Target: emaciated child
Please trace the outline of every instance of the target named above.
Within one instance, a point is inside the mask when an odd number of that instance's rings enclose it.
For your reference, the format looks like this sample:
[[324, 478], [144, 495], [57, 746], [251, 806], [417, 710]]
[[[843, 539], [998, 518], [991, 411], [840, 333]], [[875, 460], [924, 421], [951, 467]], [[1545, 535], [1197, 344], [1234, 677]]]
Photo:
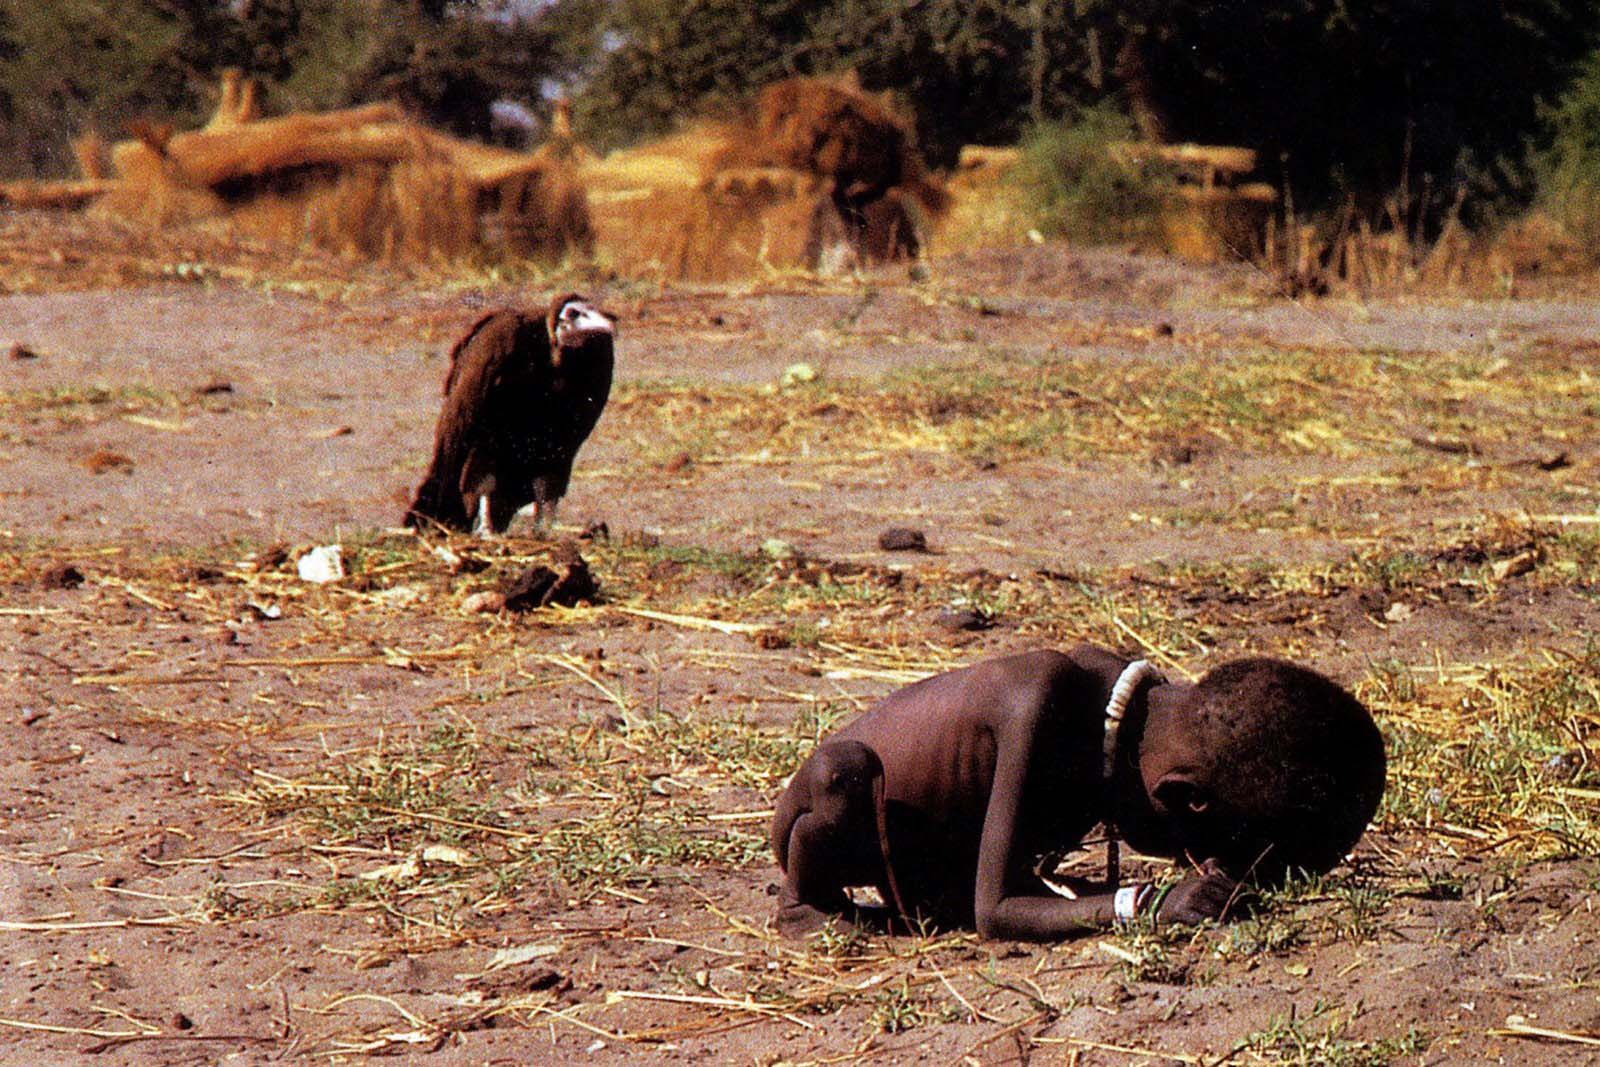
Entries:
[[[799, 769], [776, 806], [771, 841], [784, 876], [778, 919], [780, 931], [792, 936], [816, 929], [832, 915], [852, 915], [848, 887], [873, 886], [901, 916], [974, 927], [983, 939], [1050, 940], [1150, 914], [1158, 922], [1192, 923], [1223, 917], [1244, 877], [1269, 885], [1294, 870], [1317, 873], [1331, 869], [1353, 847], [1376, 811], [1386, 779], [1381, 735], [1366, 709], [1340, 686], [1314, 671], [1275, 659], [1247, 659], [1219, 666], [1192, 685], [1168, 682], [1142, 661], [1133, 663], [1106, 650], [1083, 645], [1067, 653], [1038, 651], [987, 661], [903, 688], [823, 741]], [[1099, 822], [1140, 852], [1177, 859], [1190, 873], [1163, 891], [1151, 885], [1107, 885], [1072, 897], [1051, 891], [1038, 864], [1076, 844]]]

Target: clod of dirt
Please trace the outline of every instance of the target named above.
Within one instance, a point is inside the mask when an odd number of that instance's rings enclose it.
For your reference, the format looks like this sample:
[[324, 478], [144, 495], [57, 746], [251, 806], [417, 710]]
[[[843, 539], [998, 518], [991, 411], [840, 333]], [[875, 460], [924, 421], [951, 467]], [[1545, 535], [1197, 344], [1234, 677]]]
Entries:
[[92, 473], [97, 475], [113, 471], [118, 471], [131, 475], [134, 469], [134, 461], [127, 455], [108, 449], [99, 449], [89, 454], [83, 461], [85, 467]]
[[496, 613], [504, 609], [506, 605], [506, 597], [503, 593], [492, 590], [485, 590], [471, 594], [463, 601], [461, 606], [463, 611], [468, 614], [491, 614]]
[[345, 425], [339, 425], [309, 432], [306, 436], [314, 440], [329, 440], [354, 434], [353, 426]]
[[940, 628], [953, 631], [980, 631], [990, 628], [993, 624], [992, 617], [980, 611], [970, 608], [952, 608], [940, 609], [933, 617], [933, 623]]
[[574, 606], [582, 602], [593, 602], [598, 595], [598, 587], [585, 560], [574, 551], [563, 565], [563, 574], [543, 565], [536, 565], [525, 570], [513, 578], [502, 587], [506, 609], [519, 612], [529, 611], [552, 605]]
[[1161, 322], [1155, 328], [1155, 335], [1161, 337], [1172, 337], [1175, 332], [1174, 326], [1168, 322]]
[[8, 350], [8, 358], [13, 361], [25, 361], [40, 358], [38, 353], [20, 342], [14, 342]]
[[609, 542], [610, 538], [610, 531], [607, 523], [603, 521], [594, 521], [587, 524], [578, 535], [578, 540], [601, 540]]
[[1152, 450], [1152, 462], [1158, 466], [1182, 466], [1192, 464], [1202, 457], [1213, 446], [1212, 442], [1199, 435], [1173, 436], [1156, 442]]
[[280, 543], [269, 546], [257, 552], [247, 556], [240, 562], [243, 566], [257, 573], [275, 569], [287, 561], [289, 554], [288, 546]]
[[791, 646], [791, 639], [784, 633], [777, 630], [761, 630], [755, 636], [755, 642], [760, 649], [773, 650], [787, 648]]
[[39, 574], [37, 580], [41, 587], [49, 589], [74, 589], [84, 585], [85, 575], [71, 562], [58, 562], [45, 567]]
[[679, 452], [666, 461], [662, 466], [663, 471], [667, 473], [678, 473], [692, 465], [692, 457], [686, 452]]
[[1561, 451], [1536, 460], [1536, 465], [1539, 470], [1549, 472], [1565, 468], [1571, 465], [1571, 460], [1567, 451]]
[[229, 381], [219, 378], [210, 380], [194, 388], [194, 394], [200, 397], [234, 393], [234, 388]]
[[879, 548], [886, 551], [928, 552], [927, 538], [923, 531], [906, 527], [890, 527], [881, 532], [878, 538]]
[[174, 566], [172, 574], [174, 580], [187, 584], [210, 584], [224, 580], [226, 576], [224, 572], [218, 568], [205, 564], [184, 562]]

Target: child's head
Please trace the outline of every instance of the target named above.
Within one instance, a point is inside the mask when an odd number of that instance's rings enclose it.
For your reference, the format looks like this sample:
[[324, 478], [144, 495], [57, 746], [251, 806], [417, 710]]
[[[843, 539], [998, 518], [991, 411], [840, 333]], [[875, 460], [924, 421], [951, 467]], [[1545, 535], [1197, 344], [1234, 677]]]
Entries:
[[1150, 723], [1139, 765], [1151, 803], [1180, 853], [1220, 860], [1234, 873], [1273, 882], [1291, 870], [1322, 872], [1334, 867], [1355, 844], [1377, 809], [1385, 782], [1385, 757], [1379, 732], [1368, 711], [1342, 687], [1312, 670], [1264, 657], [1227, 663], [1206, 674], [1182, 700]]

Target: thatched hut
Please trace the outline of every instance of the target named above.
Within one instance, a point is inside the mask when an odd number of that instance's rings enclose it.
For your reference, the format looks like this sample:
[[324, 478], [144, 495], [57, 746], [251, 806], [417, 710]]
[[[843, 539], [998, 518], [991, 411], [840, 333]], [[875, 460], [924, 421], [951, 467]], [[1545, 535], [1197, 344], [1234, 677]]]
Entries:
[[853, 80], [794, 78], [767, 86], [744, 115], [728, 122], [700, 122], [661, 140], [586, 163], [580, 170], [594, 207], [598, 246], [621, 270], [700, 279], [723, 279], [782, 269], [832, 270], [916, 256], [925, 244], [928, 221], [946, 207], [943, 188], [927, 174], [912, 140], [911, 126], [885, 99], [862, 92]]
[[112, 146], [109, 159], [115, 176], [93, 209], [117, 217], [159, 225], [218, 218], [247, 234], [291, 242], [307, 241], [336, 250], [411, 261], [485, 256], [554, 257], [587, 250], [593, 245], [587, 199], [573, 167], [557, 155], [519, 152], [459, 140], [412, 121], [393, 104], [377, 104], [324, 113], [258, 118], [253, 83], [234, 74], [225, 79], [217, 114], [201, 129], [177, 133], [140, 125], [136, 138]]

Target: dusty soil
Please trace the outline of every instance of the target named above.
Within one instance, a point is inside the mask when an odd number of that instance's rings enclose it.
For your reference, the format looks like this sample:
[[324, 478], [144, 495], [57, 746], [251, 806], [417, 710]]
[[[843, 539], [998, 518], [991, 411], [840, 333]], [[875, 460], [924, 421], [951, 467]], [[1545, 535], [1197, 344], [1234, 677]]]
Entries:
[[[610, 537], [579, 543], [601, 583], [602, 604], [519, 616], [465, 614], [463, 600], [555, 550], [526, 536], [450, 550], [390, 531], [425, 463], [448, 343], [487, 306], [539, 300], [569, 280], [407, 276], [208, 243], [181, 246], [17, 215], [0, 225], [0, 745], [0, 1061], [235, 1064], [396, 1054], [442, 1064], [713, 1058], [716, 1062], [1585, 1063], [1600, 1047], [1592, 738], [1600, 723], [1595, 646], [1598, 301], [1591, 298], [1280, 301], [1253, 272], [1046, 246], [941, 260], [918, 282], [897, 271], [842, 283], [786, 278], [711, 290], [577, 279], [621, 317], [618, 389], [577, 470], [560, 535], [604, 520]], [[1273, 901], [1262, 918], [1219, 930], [1123, 934], [1046, 947], [982, 944], [961, 931], [784, 943], [769, 928], [775, 873], [761, 838], [773, 794], [820, 729], [909, 679], [990, 654], [1080, 639], [1140, 650], [1189, 675], [1246, 650], [1302, 657], [1356, 687], [1383, 719], [1395, 756], [1392, 798], [1349, 869]], [[295, 577], [299, 550], [342, 542], [350, 577], [320, 588]], [[926, 530], [928, 554], [882, 552], [876, 536], [893, 524]], [[953, 633], [934, 620], [951, 603], [977, 606], [993, 627]], [[763, 556], [774, 538], [799, 558]]]

